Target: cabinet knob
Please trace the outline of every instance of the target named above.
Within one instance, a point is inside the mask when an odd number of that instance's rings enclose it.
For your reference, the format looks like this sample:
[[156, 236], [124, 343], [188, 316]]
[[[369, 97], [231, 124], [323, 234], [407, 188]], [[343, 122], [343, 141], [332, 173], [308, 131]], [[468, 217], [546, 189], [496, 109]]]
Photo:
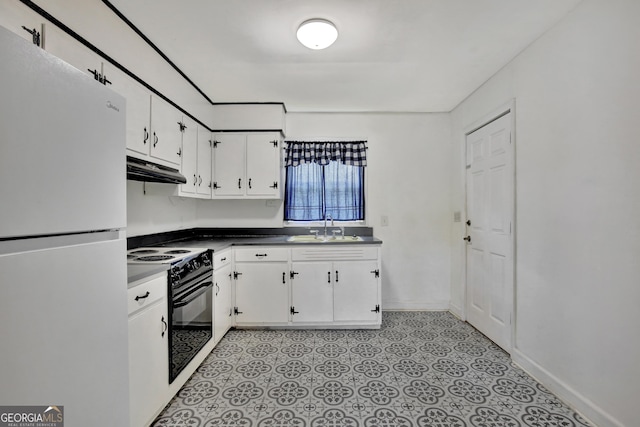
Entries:
[[146, 144], [149, 138], [149, 134], [146, 127], [144, 127], [144, 135], [143, 144]]
[[154, 141], [153, 143], [153, 147], [155, 148], [158, 142], [158, 140], [159, 140], [157, 135], [156, 132], [153, 132]]

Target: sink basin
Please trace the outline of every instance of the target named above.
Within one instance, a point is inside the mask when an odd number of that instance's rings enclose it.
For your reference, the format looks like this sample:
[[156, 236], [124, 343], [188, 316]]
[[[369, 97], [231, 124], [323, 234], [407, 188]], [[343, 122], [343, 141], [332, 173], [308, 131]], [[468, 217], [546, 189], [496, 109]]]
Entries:
[[325, 240], [324, 236], [304, 235], [295, 235], [287, 238], [287, 242], [296, 242], [319, 243], [346, 243], [362, 241], [362, 237], [358, 236], [348, 236], [344, 237], [340, 236], [336, 237], [327, 237]]

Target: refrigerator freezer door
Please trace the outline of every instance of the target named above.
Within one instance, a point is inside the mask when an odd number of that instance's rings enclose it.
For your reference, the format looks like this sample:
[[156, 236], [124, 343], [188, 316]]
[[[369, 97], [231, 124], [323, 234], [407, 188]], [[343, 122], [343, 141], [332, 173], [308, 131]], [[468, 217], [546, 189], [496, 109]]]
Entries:
[[126, 228], [125, 99], [83, 73], [0, 26], [0, 137], [0, 192], [3, 201], [0, 205], [0, 238], [71, 233], [95, 230]]
[[[100, 241], [46, 249], [26, 250], [29, 238], [23, 241], [26, 251], [12, 254], [0, 254], [0, 282], [3, 286], [0, 301], [0, 336], [2, 341], [0, 402], [4, 405], [64, 405], [65, 420], [71, 426], [128, 426], [128, 350], [126, 264], [126, 240], [117, 236], [114, 240]], [[35, 240], [31, 246], [36, 247], [46, 246]]]

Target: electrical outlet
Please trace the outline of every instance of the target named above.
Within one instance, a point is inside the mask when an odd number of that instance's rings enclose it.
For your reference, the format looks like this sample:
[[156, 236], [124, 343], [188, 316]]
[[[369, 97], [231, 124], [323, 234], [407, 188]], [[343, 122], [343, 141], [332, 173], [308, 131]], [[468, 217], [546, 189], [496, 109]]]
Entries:
[[386, 227], [389, 226], [389, 217], [386, 215], [382, 215], [381, 218], [381, 225], [382, 227]]

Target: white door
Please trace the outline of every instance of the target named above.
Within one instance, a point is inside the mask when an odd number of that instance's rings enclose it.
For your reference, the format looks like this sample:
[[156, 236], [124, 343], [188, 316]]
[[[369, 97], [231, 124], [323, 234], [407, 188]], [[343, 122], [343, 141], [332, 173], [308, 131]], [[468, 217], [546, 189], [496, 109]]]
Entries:
[[511, 336], [511, 318], [513, 310], [513, 244], [512, 231], [514, 195], [513, 145], [511, 135], [511, 112], [466, 136], [467, 226], [466, 270], [467, 316], [468, 322], [509, 353], [512, 347]]

